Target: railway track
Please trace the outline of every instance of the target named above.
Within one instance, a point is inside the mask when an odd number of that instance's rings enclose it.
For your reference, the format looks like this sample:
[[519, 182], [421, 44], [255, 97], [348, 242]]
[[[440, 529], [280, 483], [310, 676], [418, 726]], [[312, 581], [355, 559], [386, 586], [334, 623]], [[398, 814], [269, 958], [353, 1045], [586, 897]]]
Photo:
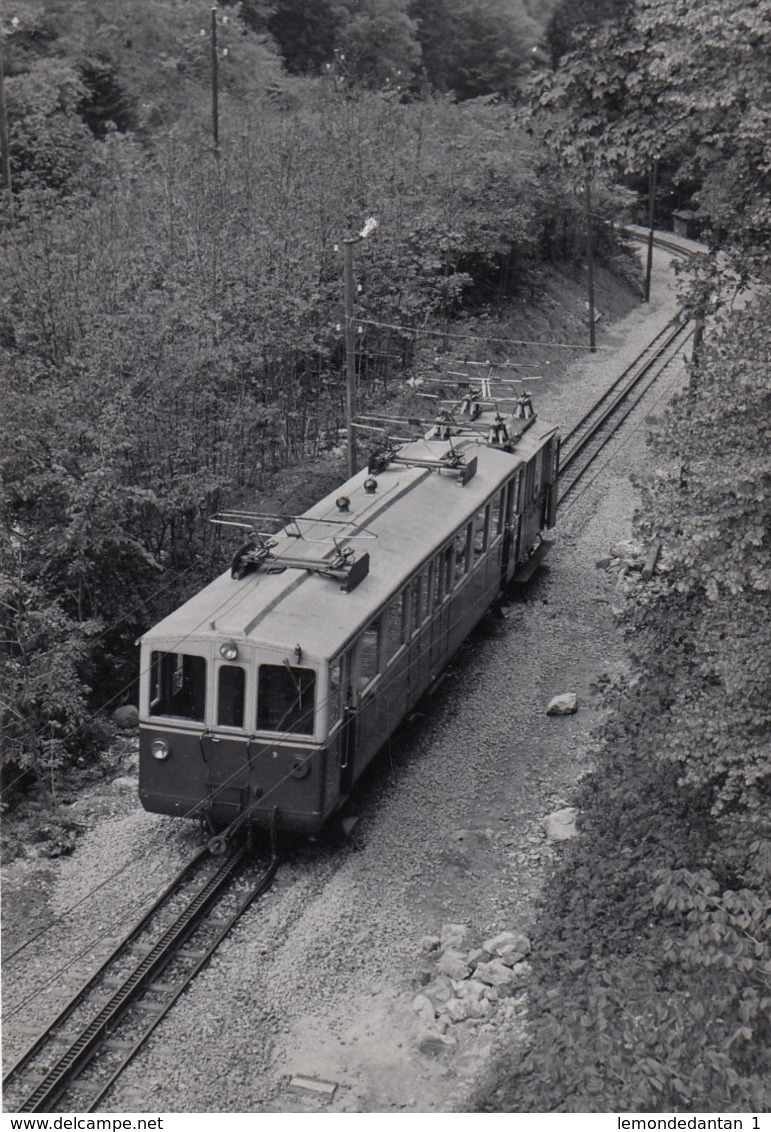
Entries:
[[570, 430], [563, 438], [560, 465], [558, 504], [562, 504], [583, 478], [603, 449], [671, 363], [681, 352], [693, 334], [693, 327], [690, 322], [684, 322], [678, 318], [669, 323], [646, 347], [590, 409]]
[[127, 933], [101, 967], [71, 999], [44, 1031], [15, 1062], [3, 1079], [5, 1111], [32, 1112], [72, 1111], [89, 1112], [95, 1109], [165, 1015], [203, 967], [244, 912], [269, 885], [280, 863], [276, 856], [261, 865], [248, 862], [246, 847], [236, 847], [224, 858], [212, 858], [205, 849], [191, 859], [138, 923]]
[[[586, 474], [606, 445], [693, 335], [693, 323], [676, 317], [656, 336], [579, 421], [563, 436], [561, 449], [558, 505], [563, 503]], [[682, 258], [690, 258], [695, 252], [663, 234], [655, 233], [653, 245]], [[650, 239], [647, 230], [628, 227], [625, 232], [632, 238], [644, 244]]]

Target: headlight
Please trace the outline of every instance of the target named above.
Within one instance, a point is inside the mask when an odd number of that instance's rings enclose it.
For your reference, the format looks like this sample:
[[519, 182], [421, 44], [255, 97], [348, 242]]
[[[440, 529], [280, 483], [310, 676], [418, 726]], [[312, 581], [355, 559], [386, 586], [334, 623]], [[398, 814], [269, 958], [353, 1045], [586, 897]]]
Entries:
[[151, 752], [154, 758], [158, 760], [164, 760], [168, 758], [170, 753], [168, 745], [162, 739], [155, 739], [151, 745]]
[[238, 647], [232, 642], [227, 642], [220, 646], [220, 652], [223, 658], [228, 661], [233, 661], [237, 659], [238, 655]]

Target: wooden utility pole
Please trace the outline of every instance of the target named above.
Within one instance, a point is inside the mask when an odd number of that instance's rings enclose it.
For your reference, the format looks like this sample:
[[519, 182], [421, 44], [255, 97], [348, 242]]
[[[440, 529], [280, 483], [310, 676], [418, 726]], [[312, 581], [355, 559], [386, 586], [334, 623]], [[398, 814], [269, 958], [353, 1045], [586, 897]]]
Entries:
[[3, 184], [9, 195], [8, 199], [12, 201], [12, 187], [11, 170], [5, 94], [4, 71], [4, 53], [2, 28], [0, 30], [0, 149], [2, 156], [2, 170]]
[[649, 229], [648, 237], [646, 270], [644, 292], [644, 301], [649, 302], [650, 298], [652, 267], [654, 232], [655, 197], [658, 166], [658, 158], [654, 158], [649, 171], [648, 225]]
[[344, 239], [344, 317], [346, 372], [346, 415], [347, 437], [348, 471], [350, 478], [354, 475], [357, 469], [355, 428], [353, 422], [357, 409], [356, 368], [356, 337], [353, 319], [354, 307], [353, 247], [359, 240], [358, 236]]
[[586, 247], [588, 278], [588, 295], [590, 346], [591, 353], [596, 351], [595, 300], [594, 269], [591, 204], [591, 177], [587, 177], [585, 184]]
[[356, 436], [354, 421], [357, 409], [356, 364], [356, 331], [354, 323], [354, 293], [353, 248], [378, 229], [378, 221], [373, 217], [369, 217], [361, 230], [357, 235], [343, 239], [344, 255], [344, 304], [346, 376], [346, 415], [348, 466], [349, 476], [353, 476], [357, 471]]
[[215, 158], [219, 159], [218, 88], [218, 60], [217, 37], [217, 6], [211, 8], [211, 72], [212, 94], [212, 129]]

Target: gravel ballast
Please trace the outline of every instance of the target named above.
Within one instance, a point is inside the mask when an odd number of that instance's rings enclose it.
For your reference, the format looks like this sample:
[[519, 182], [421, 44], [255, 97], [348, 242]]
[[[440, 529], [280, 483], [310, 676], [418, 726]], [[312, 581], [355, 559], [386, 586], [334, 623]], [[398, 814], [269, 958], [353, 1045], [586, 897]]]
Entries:
[[[544, 830], [548, 815], [569, 808], [574, 784], [592, 766], [592, 735], [602, 711], [592, 684], [604, 674], [623, 674], [629, 661], [611, 606], [618, 600], [610, 575], [595, 566], [614, 543], [629, 537], [639, 494], [629, 477], [653, 470], [638, 410], [603, 455], [596, 478], [561, 511], [547, 566], [507, 608], [504, 620], [486, 622], [467, 642], [438, 691], [419, 706], [418, 715], [383, 754], [378, 767], [359, 792], [361, 819], [347, 845], [326, 838], [297, 850], [271, 891], [252, 908], [136, 1059], [102, 1107], [108, 1112], [464, 1111], [499, 1047], [524, 1046], [527, 1034], [526, 960], [517, 977], [498, 996], [474, 990], [490, 1007], [458, 1021], [415, 1002], [436, 977], [448, 923], [468, 928], [468, 938], [455, 950], [470, 975], [451, 980], [450, 998], [465, 996], [476, 971], [493, 977], [507, 957], [488, 954], [482, 945], [505, 932], [528, 935], [543, 879], [562, 846]], [[82, 981], [83, 967], [171, 876], [196, 846], [195, 828], [141, 812], [130, 774], [76, 803], [91, 828], [72, 856], [53, 863], [22, 858], [4, 871], [5, 908], [45, 877], [49, 913], [63, 920], [7, 966], [4, 977], [5, 1055], [8, 1062], [53, 1013], [51, 992]], [[655, 253], [652, 300], [600, 335], [602, 349], [532, 387], [539, 415], [566, 430], [675, 312], [668, 254]], [[647, 398], [648, 412], [662, 411], [662, 390], [683, 380], [678, 364]], [[575, 694], [575, 713], [549, 717], [546, 707], [560, 693]], [[86, 954], [42, 996], [36, 990], [81, 951]], [[334, 1083], [334, 1091], [316, 1091], [298, 1078]], [[68, 914], [85, 893], [101, 885], [92, 898]]]

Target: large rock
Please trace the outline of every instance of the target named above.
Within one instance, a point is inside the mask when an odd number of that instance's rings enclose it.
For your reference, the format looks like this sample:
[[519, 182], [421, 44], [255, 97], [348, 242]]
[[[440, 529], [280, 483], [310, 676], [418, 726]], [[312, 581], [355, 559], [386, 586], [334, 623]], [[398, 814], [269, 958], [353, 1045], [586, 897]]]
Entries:
[[444, 1010], [449, 1020], [454, 1023], [458, 1023], [466, 1020], [469, 1016], [468, 1004], [463, 999], [457, 998], [451, 998], [445, 1005]]
[[436, 1007], [448, 1001], [453, 995], [453, 988], [450, 979], [446, 976], [440, 974], [430, 983], [423, 988], [422, 995], [426, 997]]
[[445, 1035], [434, 1029], [428, 1029], [419, 1037], [417, 1045], [420, 1052], [425, 1055], [432, 1056], [445, 1051], [448, 1048], [454, 1047], [456, 1043], [455, 1039], [450, 1036]]
[[470, 973], [470, 968], [463, 953], [452, 948], [448, 948], [441, 956], [437, 964], [437, 971], [445, 975], [454, 980], [462, 980], [468, 977]]
[[443, 950], [452, 949], [460, 951], [468, 948], [470, 944], [471, 934], [469, 927], [461, 924], [447, 923], [442, 926], [440, 943]]
[[138, 725], [139, 719], [139, 715], [137, 707], [133, 705], [123, 705], [115, 710], [112, 717], [117, 727], [121, 730], [129, 731], [135, 729]]
[[610, 554], [614, 557], [624, 559], [636, 559], [640, 557], [643, 552], [640, 545], [630, 540], [622, 540], [613, 545], [610, 549]]
[[483, 949], [492, 955], [500, 957], [513, 951], [517, 951], [524, 955], [528, 953], [531, 947], [529, 938], [521, 932], [505, 931], [483, 942]]
[[547, 709], [547, 714], [553, 716], [560, 716], [574, 714], [577, 710], [577, 697], [575, 693], [564, 693], [553, 697], [549, 703]]
[[551, 841], [564, 841], [575, 837], [577, 833], [576, 823], [577, 811], [574, 807], [566, 807], [547, 816], [543, 823], [547, 838]]
[[474, 977], [487, 985], [498, 988], [506, 987], [513, 982], [512, 971], [499, 960], [495, 959], [488, 963], [478, 964], [474, 973]]

